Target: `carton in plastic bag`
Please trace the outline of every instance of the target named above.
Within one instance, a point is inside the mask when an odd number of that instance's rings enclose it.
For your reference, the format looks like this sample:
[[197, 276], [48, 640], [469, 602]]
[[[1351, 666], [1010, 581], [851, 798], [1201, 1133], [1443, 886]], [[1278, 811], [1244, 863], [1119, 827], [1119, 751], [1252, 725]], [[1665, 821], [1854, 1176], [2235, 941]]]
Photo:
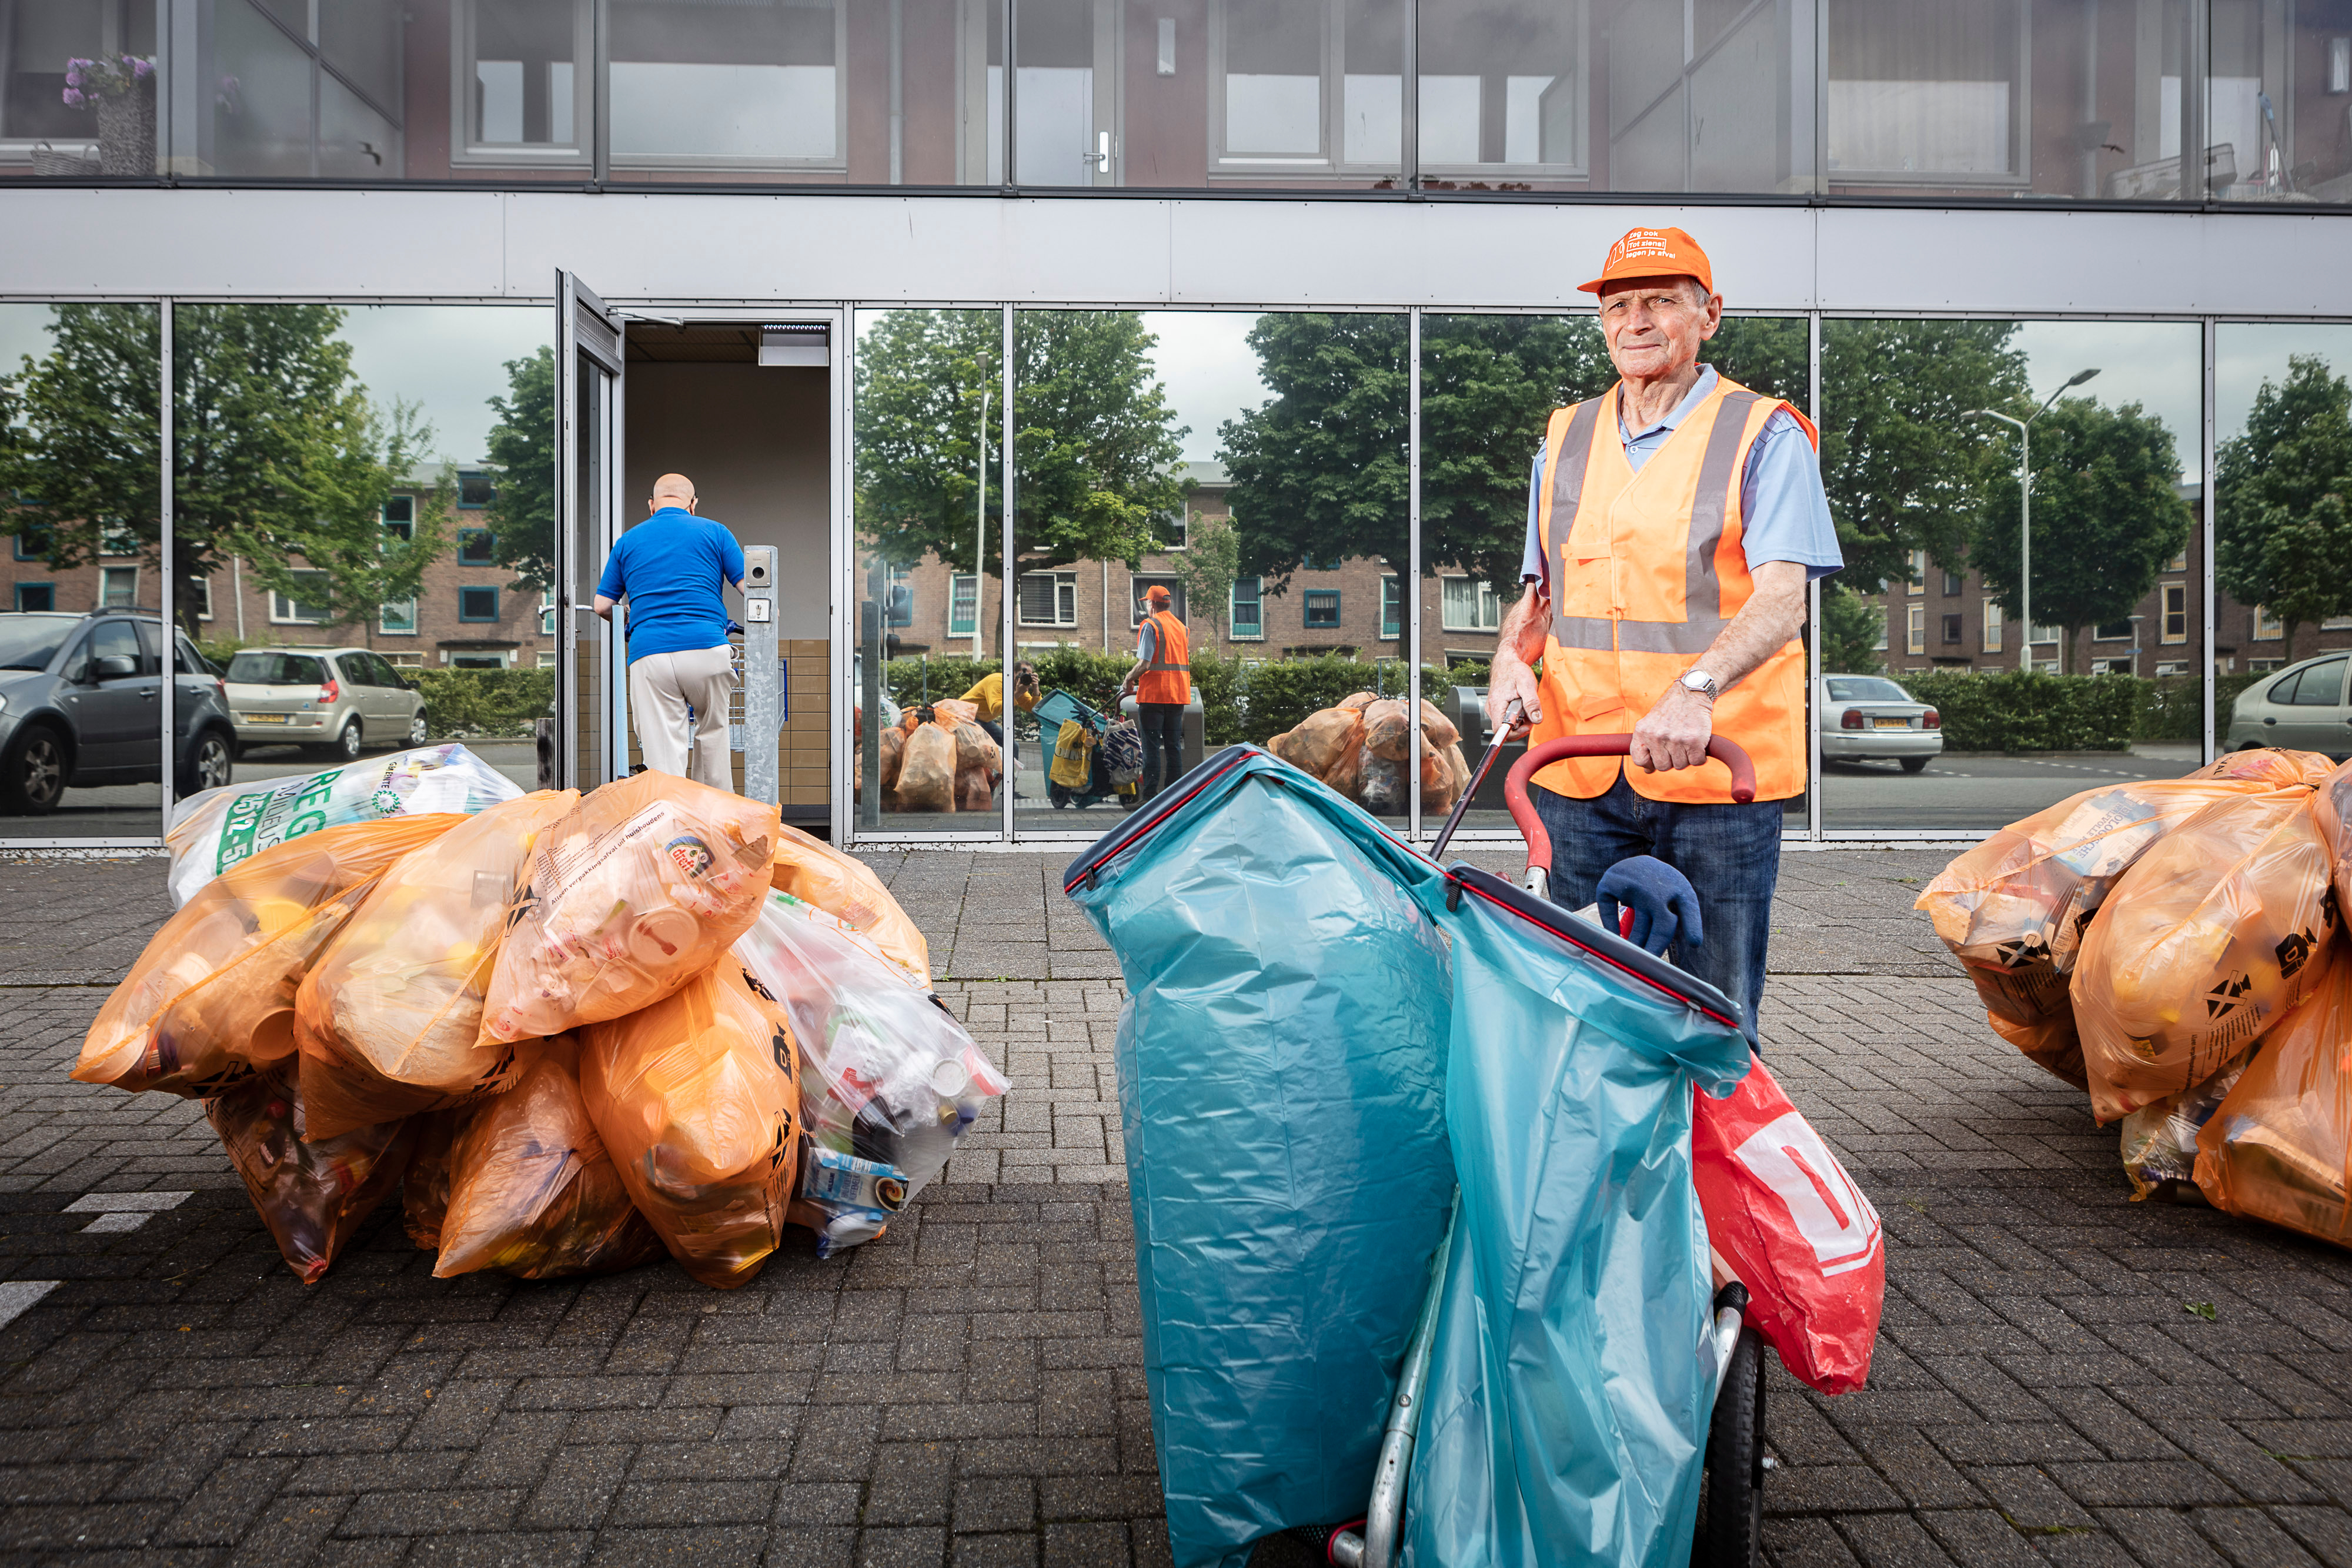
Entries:
[[410, 855], [387, 873], [313, 964], [295, 997], [295, 1035], [304, 1059], [305, 1136], [324, 1137], [394, 1117], [447, 1107], [509, 1085], [524, 1063], [512, 1047], [480, 1040], [485, 994], [504, 925], [535, 837], [578, 801], [577, 791], [541, 791], [489, 808], [445, 834], [427, 853]]
[[2194, 1182], [2199, 1134], [2242, 1075], [2248, 1059], [2241, 1056], [2205, 1082], [2134, 1110], [2120, 1120], [2120, 1156], [2136, 1203], [2151, 1197], [2200, 1198]]
[[510, 1091], [447, 1115], [452, 1132], [443, 1155], [446, 1191], [432, 1234], [438, 1257], [434, 1271], [440, 1279], [489, 1268], [526, 1280], [619, 1271], [664, 1256], [663, 1242], [635, 1208], [586, 1111], [576, 1076], [576, 1048], [571, 1037], [560, 1037], [529, 1067]]
[[228, 868], [279, 842], [329, 828], [404, 815], [476, 812], [524, 793], [522, 789], [460, 745], [447, 744], [408, 750], [289, 778], [224, 786], [191, 796], [180, 805], [165, 841], [172, 858], [167, 884], [175, 906], [186, 903], [197, 889]]
[[398, 1119], [308, 1142], [297, 1131], [301, 1116], [299, 1061], [288, 1058], [205, 1103], [206, 1114], [287, 1264], [308, 1285], [321, 1278], [338, 1252], [373, 1208], [399, 1185], [420, 1130], [409, 1120]]
[[882, 950], [874, 937], [791, 895], [776, 892], [733, 951], [788, 1013], [801, 1053], [803, 1118], [812, 1153], [793, 1218], [818, 1232], [820, 1256], [871, 1239], [936, 1176], [988, 1102], [1005, 1093], [1005, 1083], [960, 1023], [930, 999], [926, 981]]
[[2309, 998], [2269, 1031], [2237, 1082], [2198, 1134], [2194, 1180], [2210, 1203], [2229, 1213], [2277, 1224], [2341, 1246], [2352, 1247], [2352, 964], [2339, 954]]
[[657, 1003], [623, 1018], [592, 1024], [583, 1032], [579, 1077], [583, 1101], [632, 1199], [684, 1270], [702, 1283], [728, 1290], [750, 1282], [779, 1244], [799, 1163], [802, 1138], [794, 1043], [782, 1009], [755, 994], [736, 961], [721, 961]]
[[99, 1011], [71, 1075], [78, 1081], [203, 1097], [216, 1093], [262, 1063], [286, 1057], [295, 1050], [292, 1024], [295, 992], [307, 967], [389, 866], [466, 820], [455, 814], [436, 814], [348, 824], [283, 842], [239, 862], [204, 886], [166, 922]]
[[2070, 987], [2095, 1114], [2105, 1123], [2211, 1078], [2310, 991], [2336, 935], [2337, 915], [2308, 788], [2296, 786], [2218, 800], [2168, 833], [2123, 875], [2084, 937]]
[[550, 1035], [630, 1014], [663, 999], [712, 964], [754, 919], [768, 886], [780, 823], [777, 808], [667, 774], [650, 771], [599, 787], [535, 839], [527, 884], [520, 894], [490, 978], [482, 1021], [485, 1040], [507, 1041]]
[[771, 873], [772, 887], [834, 916], [870, 938], [884, 954], [916, 976], [927, 990], [930, 984], [926, 939], [869, 866], [789, 824], [781, 825]]

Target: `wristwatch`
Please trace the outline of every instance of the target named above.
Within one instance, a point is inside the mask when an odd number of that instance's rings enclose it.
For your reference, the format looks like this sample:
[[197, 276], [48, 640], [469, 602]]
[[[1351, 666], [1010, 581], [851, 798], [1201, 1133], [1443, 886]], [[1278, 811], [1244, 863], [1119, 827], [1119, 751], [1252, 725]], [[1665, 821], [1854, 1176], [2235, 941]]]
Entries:
[[1680, 677], [1680, 685], [1687, 690], [1712, 702], [1718, 697], [1720, 689], [1714, 676], [1695, 666]]

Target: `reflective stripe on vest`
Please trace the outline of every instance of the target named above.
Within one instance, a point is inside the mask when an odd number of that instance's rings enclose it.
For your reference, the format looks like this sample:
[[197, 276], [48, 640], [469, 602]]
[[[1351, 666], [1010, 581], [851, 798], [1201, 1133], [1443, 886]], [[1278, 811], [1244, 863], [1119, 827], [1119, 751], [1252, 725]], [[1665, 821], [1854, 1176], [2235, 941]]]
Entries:
[[[1712, 645], [1754, 590], [1738, 542], [1745, 529], [1738, 491], [1748, 456], [1773, 412], [1787, 405], [1719, 379], [1717, 387], [1636, 472], [1622, 449], [1617, 391], [1555, 413], [1547, 435], [1547, 476], [1539, 517], [1554, 608], [1541, 685], [1545, 716], [1534, 737], [1629, 731], [1664, 689]], [[1786, 799], [1805, 788], [1803, 647], [1793, 639], [1726, 691], [1716, 706], [1716, 728], [1744, 745], [1758, 763], [1759, 799]], [[1557, 792], [1587, 799], [1606, 791], [1623, 772], [1646, 798], [1691, 802], [1727, 800], [1727, 779], [1719, 767], [1648, 774], [1609, 759], [1577, 759], [1546, 768], [1538, 781]]]

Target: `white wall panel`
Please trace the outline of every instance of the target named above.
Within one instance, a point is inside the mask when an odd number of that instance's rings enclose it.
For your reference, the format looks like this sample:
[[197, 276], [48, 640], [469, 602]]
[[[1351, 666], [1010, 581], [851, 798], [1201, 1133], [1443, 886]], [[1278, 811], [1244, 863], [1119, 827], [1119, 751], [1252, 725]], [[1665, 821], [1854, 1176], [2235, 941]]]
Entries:
[[998, 198], [992, 195], [661, 194], [439, 191], [17, 190], [0, 191], [0, 290], [11, 295], [146, 295], [422, 298], [550, 298], [557, 267], [574, 268], [612, 301], [758, 300], [1507, 308], [1574, 308], [1611, 240], [1632, 224], [1681, 224], [1710, 249], [1719, 287], [1734, 308], [1769, 311], [2301, 315], [2352, 318], [2352, 217], [2294, 214], [1369, 202], [1242, 199]]

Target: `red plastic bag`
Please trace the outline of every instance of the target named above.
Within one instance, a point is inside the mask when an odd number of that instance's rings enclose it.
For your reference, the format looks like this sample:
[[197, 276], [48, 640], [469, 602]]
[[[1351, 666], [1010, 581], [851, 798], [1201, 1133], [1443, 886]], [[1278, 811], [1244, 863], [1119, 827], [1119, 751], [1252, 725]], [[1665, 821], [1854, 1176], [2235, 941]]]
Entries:
[[1747, 1318], [1773, 1347], [1792, 1376], [1829, 1395], [1851, 1392], [1864, 1386], [1885, 1295], [1885, 1252], [1879, 1216], [1834, 1156], [1793, 1106], [1759, 1060], [1729, 1099], [1715, 1100], [1696, 1090], [1693, 1139], [1695, 1181], [1714, 1252], [1751, 1294]]

